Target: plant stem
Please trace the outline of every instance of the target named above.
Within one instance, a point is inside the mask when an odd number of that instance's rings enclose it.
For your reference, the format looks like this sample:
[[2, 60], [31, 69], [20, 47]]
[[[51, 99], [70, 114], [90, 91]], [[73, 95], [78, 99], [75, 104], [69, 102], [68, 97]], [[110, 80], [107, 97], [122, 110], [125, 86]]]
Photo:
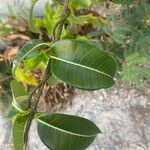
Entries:
[[[57, 23], [55, 24], [53, 32], [54, 40], [53, 38], [54, 42], [55, 42], [61, 39], [60, 38], [62, 32], [63, 26], [66, 20], [70, 14], [70, 10], [68, 9], [69, 1], [71, 0], [65, 0], [64, 3], [62, 11], [61, 16]], [[58, 27], [57, 35], [56, 33], [55, 33], [57, 28]]]
[[[37, 107], [41, 96], [42, 94], [43, 89], [47, 80], [48, 80], [51, 75], [50, 70], [51, 61], [49, 60], [45, 73], [44, 78], [33, 90], [28, 99], [29, 103], [30, 112], [29, 114], [29, 118], [28, 118], [24, 134], [24, 150], [26, 150], [28, 141], [28, 134], [32, 121], [33, 120], [35, 115], [37, 111]], [[62, 31], [64, 23], [67, 17], [69, 16], [70, 12], [68, 8], [69, 2], [71, 0], [65, 0], [64, 3], [63, 8], [60, 19], [56, 24], [54, 28], [54, 31], [58, 26], [58, 31], [56, 35], [56, 37], [54, 33], [54, 42], [60, 40], [60, 38]], [[33, 105], [31, 104], [34, 97], [34, 101]], [[55, 33], [55, 31], [53, 32]], [[37, 95], [36, 93], [37, 91]]]
[[[28, 134], [32, 121], [34, 118], [35, 114], [37, 111], [37, 109], [38, 103], [42, 94], [42, 92], [46, 82], [49, 78], [51, 74], [50, 73], [50, 60], [49, 62], [46, 69], [44, 78], [33, 90], [28, 99], [29, 101], [30, 111], [29, 115], [25, 129], [24, 136], [24, 148], [22, 149], [26, 150], [28, 141]], [[33, 98], [34, 97], [34, 103], [32, 107], [31, 102]], [[38, 91], [37, 95], [34, 94], [36, 93], [37, 89]], [[35, 95], [35, 97], [33, 96]]]
[[29, 97], [28, 96], [28, 100], [26, 100], [30, 103], [29, 104], [28, 108], [31, 108], [31, 101], [36, 91], [47, 81], [49, 77], [47, 78], [46, 78], [39, 83], [33, 90]]
[[23, 150], [26, 150], [27, 148], [28, 138], [28, 134], [32, 121], [34, 118], [35, 113], [34, 112], [30, 112], [27, 122], [24, 134], [24, 145]]

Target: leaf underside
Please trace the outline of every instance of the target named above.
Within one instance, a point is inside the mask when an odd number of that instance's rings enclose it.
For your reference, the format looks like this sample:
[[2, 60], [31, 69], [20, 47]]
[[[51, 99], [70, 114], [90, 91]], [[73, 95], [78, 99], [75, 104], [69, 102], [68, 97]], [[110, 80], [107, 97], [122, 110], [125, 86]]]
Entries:
[[114, 77], [116, 70], [116, 63], [115, 61], [108, 53], [101, 50], [93, 44], [90, 43], [90, 42], [78, 40], [62, 40], [60, 41], [55, 43], [51, 48], [51, 70], [52, 74], [61, 80], [78, 88], [85, 89], [93, 90], [103, 88], [107, 88], [111, 87], [114, 83], [113, 77]]

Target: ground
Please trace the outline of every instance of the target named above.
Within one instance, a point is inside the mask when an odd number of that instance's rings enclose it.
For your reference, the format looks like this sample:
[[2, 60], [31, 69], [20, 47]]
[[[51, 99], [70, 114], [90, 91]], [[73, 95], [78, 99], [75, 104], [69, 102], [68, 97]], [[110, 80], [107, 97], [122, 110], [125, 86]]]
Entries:
[[[98, 135], [94, 142], [87, 150], [150, 150], [150, 102], [149, 91], [144, 92], [144, 91], [122, 85], [114, 87], [108, 90], [100, 90], [92, 92], [85, 91], [75, 90], [75, 95], [73, 99], [73, 104], [65, 110], [61, 110], [62, 113], [74, 114], [85, 117], [95, 122], [102, 132], [103, 133]], [[13, 150], [12, 140], [11, 133], [11, 123], [4, 123], [0, 122], [0, 150]], [[36, 123], [34, 122], [31, 129], [30, 135], [29, 150], [48, 150], [40, 141], [37, 135], [36, 130]]]

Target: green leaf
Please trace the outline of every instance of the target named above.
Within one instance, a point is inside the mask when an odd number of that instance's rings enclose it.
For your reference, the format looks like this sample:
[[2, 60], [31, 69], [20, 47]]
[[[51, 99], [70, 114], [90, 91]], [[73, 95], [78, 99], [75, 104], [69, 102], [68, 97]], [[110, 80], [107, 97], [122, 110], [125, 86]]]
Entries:
[[143, 76], [144, 77], [148, 80], [150, 78], [150, 74], [149, 70], [150, 70], [149, 66], [149, 62], [146, 56], [145, 57], [140, 55], [141, 54], [136, 53], [132, 53], [134, 54], [130, 55], [127, 57], [126, 58], [123, 64], [123, 75], [124, 79], [130, 83], [131, 84], [135, 84], [138, 88], [141, 84], [141, 80]]
[[32, 39], [34, 40], [31, 40], [27, 42], [26, 43], [19, 51], [18, 53], [14, 59], [13, 63], [13, 67], [12, 72], [14, 77], [15, 77], [15, 73], [16, 69], [24, 59], [28, 56], [28, 57], [30, 56], [34, 56], [36, 52], [37, 51], [42, 49], [46, 47], [47, 45], [47, 47], [51, 46], [47, 43], [45, 43], [41, 40], [37, 39]]
[[61, 11], [57, 8], [55, 9], [55, 13], [52, 7], [48, 1], [45, 6], [44, 13], [43, 23], [43, 27], [45, 27], [49, 35], [50, 33], [50, 36], [53, 32], [53, 25], [55, 24], [59, 17], [58, 12], [59, 12]]
[[34, 68], [38, 67], [38, 65], [42, 62], [47, 62], [49, 58], [48, 58], [44, 52], [39, 52], [39, 54], [35, 57], [33, 57], [29, 59], [27, 59], [24, 61], [25, 65], [25, 69], [28, 69], [26, 70], [31, 69], [36, 69]]
[[125, 63], [132, 64], [130, 65], [138, 64], [138, 66], [141, 62], [143, 64], [147, 62], [147, 61], [146, 57], [142, 56], [141, 56], [137, 53], [132, 53], [134, 54], [127, 56], [129, 57], [126, 57]]
[[[70, 3], [71, 7], [72, 8], [86, 8], [90, 6], [91, 4], [91, 0], [71, 0], [71, 5]], [[53, 0], [55, 1], [62, 5], [64, 4], [64, 0]]]
[[25, 61], [25, 67], [28, 71], [28, 69], [32, 69], [37, 67], [41, 61], [41, 58], [40, 60], [41, 57], [34, 57], [36, 58], [32, 58]]
[[13, 123], [13, 136], [14, 150], [24, 150], [24, 131], [26, 126], [27, 118], [28, 120], [28, 115], [26, 114], [18, 114], [15, 118], [15, 119]]
[[148, 56], [147, 57], [150, 61], [150, 56], [149, 58], [150, 54], [150, 35], [146, 35], [148, 36], [140, 37], [139, 39], [135, 44], [135, 48], [134, 46], [135, 51], [137, 51], [142, 55]]
[[113, 77], [114, 77], [116, 70], [116, 63], [115, 61], [108, 53], [101, 50], [96, 46], [90, 42], [78, 40], [61, 40], [52, 45], [51, 50], [50, 59], [51, 57], [51, 70], [52, 74], [61, 80], [78, 88], [85, 89], [89, 89], [93, 90], [102, 88], [106, 88], [111, 87], [114, 83]]
[[92, 22], [93, 25], [98, 26], [100, 25], [100, 22], [98, 18], [93, 16], [92, 14], [88, 14], [88, 15], [75, 16], [71, 16], [70, 15], [69, 20], [72, 25], [83, 25], [81, 26], [88, 24], [90, 24]]
[[54, 114], [50, 115], [44, 115], [37, 118], [38, 124], [38, 132], [39, 136], [44, 144], [50, 149], [55, 150], [85, 150], [93, 141], [97, 135], [97, 134], [101, 132], [95, 124], [89, 120], [80, 117], [62, 114]]
[[150, 67], [148, 68], [141, 69], [141, 75], [147, 79], [148, 80], [150, 80]]
[[29, 24], [29, 27], [31, 31], [35, 33], [39, 33], [39, 32], [35, 25], [34, 19], [33, 12], [35, 5], [38, 0], [32, 0], [32, 5], [29, 12], [29, 22], [28, 20]]
[[28, 97], [28, 93], [27, 92], [22, 84], [14, 80], [14, 81], [11, 82], [11, 88], [13, 99], [12, 103], [15, 108], [20, 112], [25, 112], [27, 111], [24, 111], [28, 109], [27, 104], [28, 102], [26, 101]]
[[71, 3], [71, 7], [74, 8], [86, 8], [90, 6], [91, 4], [91, 0], [72, 0]]

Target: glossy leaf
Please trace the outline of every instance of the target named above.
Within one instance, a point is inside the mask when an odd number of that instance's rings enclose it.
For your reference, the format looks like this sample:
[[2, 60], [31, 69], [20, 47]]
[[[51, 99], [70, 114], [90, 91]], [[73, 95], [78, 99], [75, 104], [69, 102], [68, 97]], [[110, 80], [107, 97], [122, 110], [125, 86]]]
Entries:
[[15, 73], [16, 69], [24, 59], [28, 56], [29, 58], [29, 56], [33, 57], [31, 56], [35, 55], [36, 51], [41, 50], [41, 49], [47, 47], [45, 46], [49, 47], [49, 44], [48, 43], [44, 43], [42, 40], [36, 39], [32, 39], [34, 40], [31, 40], [27, 42], [26, 43], [19, 51], [15, 58], [14, 59], [13, 64], [13, 68], [12, 73], [13, 71], [13, 75], [15, 78]]
[[90, 42], [78, 40], [61, 40], [63, 41], [56, 42], [51, 48], [51, 52], [50, 56], [51, 60], [51, 70], [52, 74], [61, 80], [78, 88], [96, 90], [94, 89], [106, 88], [111, 87], [114, 83], [113, 77], [114, 77], [116, 70], [116, 63], [114, 59], [106, 52], [101, 50], [96, 46]]
[[28, 115], [22, 114], [18, 114], [15, 118], [14, 122], [13, 123], [13, 136], [14, 150], [24, 150], [24, 131], [26, 126], [27, 118], [28, 120]]
[[26, 109], [27, 111], [27, 104], [28, 104], [26, 100], [27, 100], [28, 96], [28, 94], [26, 90], [24, 88], [22, 84], [14, 80], [14, 81], [11, 82], [11, 88], [13, 99], [12, 103], [15, 108], [19, 111], [21, 112], [25, 112]]
[[38, 132], [39, 136], [44, 144], [50, 149], [55, 150], [85, 150], [93, 141], [98, 133], [100, 133], [100, 131], [96, 125], [92, 122], [89, 120], [80, 117], [62, 114], [54, 114], [50, 115], [45, 115], [41, 116], [37, 119], [38, 123]]
[[32, 5], [30, 9], [29, 16], [29, 22], [28, 20], [29, 24], [29, 27], [31, 31], [35, 33], [39, 33], [39, 32], [35, 25], [34, 19], [33, 12], [35, 5], [36, 4], [38, 0], [32, 0]]

